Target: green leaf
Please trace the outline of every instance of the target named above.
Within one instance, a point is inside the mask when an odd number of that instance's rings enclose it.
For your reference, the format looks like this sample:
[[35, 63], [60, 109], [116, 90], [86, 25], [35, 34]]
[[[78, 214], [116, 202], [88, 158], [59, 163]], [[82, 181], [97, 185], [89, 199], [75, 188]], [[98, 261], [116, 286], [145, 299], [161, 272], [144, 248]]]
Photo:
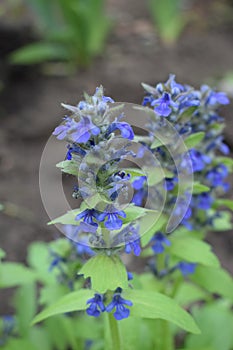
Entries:
[[200, 333], [199, 329], [196, 324], [191, 315], [184, 310], [172, 299], [162, 294], [155, 292], [147, 292], [140, 290], [130, 290], [123, 293], [124, 297], [132, 301], [133, 305], [130, 309], [131, 311], [131, 315], [133, 316], [145, 318], [151, 318], [155, 319], [157, 318], [161, 319], [166, 320], [175, 324], [185, 330], [192, 333], [196, 334]]
[[4, 263], [1, 265], [0, 278], [0, 288], [7, 288], [25, 284], [35, 281], [36, 277], [36, 273], [30, 269], [18, 263], [6, 262], [8, 263]]
[[34, 324], [39, 322], [51, 316], [65, 313], [75, 311], [85, 310], [87, 307], [87, 303], [86, 305], [87, 300], [93, 296], [93, 291], [86, 289], [81, 289], [81, 290], [74, 292], [68, 294], [63, 297], [47, 308], [45, 309], [35, 317], [32, 323]]
[[220, 206], [224, 206], [230, 209], [231, 210], [233, 210], [233, 200], [227, 199], [217, 199], [216, 201], [215, 199], [214, 206], [215, 208]]
[[192, 134], [186, 138], [184, 142], [187, 148], [193, 148], [201, 142], [204, 138], [205, 137], [205, 133], [203, 132], [198, 132], [193, 134]]
[[114, 290], [118, 287], [124, 289], [128, 288], [128, 281], [126, 268], [120, 259], [117, 255], [108, 256], [104, 254], [102, 255], [98, 255], [93, 257], [89, 260], [84, 265], [79, 272], [79, 274], [83, 274], [85, 278], [91, 277], [91, 284], [93, 289], [100, 293], [104, 293], [108, 290]]
[[124, 224], [129, 223], [145, 216], [147, 217], [149, 215], [157, 215], [158, 213], [157, 211], [148, 209], [133, 205], [129, 205], [124, 211], [126, 214], [126, 218], [125, 218], [122, 220]]
[[215, 293], [230, 299], [232, 302], [233, 300], [233, 280], [229, 273], [222, 269], [218, 268], [203, 266], [197, 266], [195, 273], [191, 276], [190, 277], [191, 280], [207, 290], [208, 291], [212, 293]]
[[146, 176], [145, 172], [140, 169], [134, 168], [124, 168], [123, 170], [127, 173], [128, 173], [133, 177], [137, 177]]
[[175, 238], [171, 237], [170, 242], [171, 240], [171, 246], [167, 248], [167, 251], [173, 255], [179, 258], [190, 262], [199, 263], [208, 266], [219, 267], [219, 262], [216, 256], [211, 251], [211, 246], [205, 242], [192, 238], [186, 237]]
[[55, 219], [54, 219], [48, 223], [48, 225], [57, 224], [55, 223], [67, 224], [76, 225], [80, 225], [80, 222], [75, 220], [75, 218], [79, 213], [83, 211], [83, 209], [79, 208], [74, 210], [69, 211], [65, 214]]
[[22, 286], [17, 290], [15, 295], [14, 298], [14, 305], [16, 310], [17, 318], [17, 322], [21, 336], [25, 336], [29, 333], [30, 329], [29, 325], [35, 315], [36, 311], [36, 292], [35, 283], [30, 283]]
[[50, 60], [60, 59], [65, 60], [67, 59], [67, 51], [64, 47], [60, 46], [50, 43], [44, 42], [40, 42], [42, 43], [37, 43], [31, 44], [17, 50], [10, 55], [9, 59], [11, 64], [21, 64], [25, 65], [32, 64], [36, 64], [44, 62]]
[[221, 211], [220, 216], [213, 219], [213, 227], [212, 229], [216, 231], [224, 231], [231, 230], [232, 228], [232, 222], [231, 224], [232, 217], [231, 213], [226, 211]]
[[37, 275], [37, 278], [41, 281], [46, 284], [51, 282], [51, 273], [49, 273], [49, 245], [44, 242], [34, 242], [29, 246], [28, 251], [27, 261], [30, 267], [32, 267]]
[[56, 163], [56, 167], [61, 169], [62, 172], [70, 174], [76, 176], [78, 176], [78, 171], [79, 169], [76, 161], [70, 160], [67, 160], [60, 162], [57, 164]]
[[202, 300], [205, 300], [207, 296], [207, 292], [203, 291], [200, 287], [190, 283], [186, 282], [184, 283], [182, 283], [177, 291], [175, 297], [175, 299], [180, 305], [188, 307], [190, 304], [194, 302], [198, 302]]
[[179, 117], [179, 122], [181, 122], [188, 121], [196, 110], [197, 110], [198, 107], [194, 106], [192, 106], [188, 108], [183, 112], [182, 113]]
[[229, 350], [233, 348], [233, 316], [232, 312], [224, 303], [215, 301], [213, 304], [202, 307], [196, 307], [193, 312], [202, 332], [199, 336], [188, 335], [185, 342], [188, 349], [201, 349], [205, 347], [210, 347], [214, 350]]
[[0, 260], [4, 258], [6, 255], [5, 251], [0, 248]]
[[207, 186], [203, 185], [198, 182], [194, 182], [193, 187], [193, 194], [199, 194], [201, 193], [210, 191], [210, 188]]
[[165, 215], [160, 215], [160, 213], [156, 214], [151, 213], [151, 214], [144, 217], [140, 220], [140, 231], [141, 243], [142, 247], [145, 247], [149, 242], [153, 236], [156, 232], [161, 230], [162, 227], [166, 224], [168, 219]]

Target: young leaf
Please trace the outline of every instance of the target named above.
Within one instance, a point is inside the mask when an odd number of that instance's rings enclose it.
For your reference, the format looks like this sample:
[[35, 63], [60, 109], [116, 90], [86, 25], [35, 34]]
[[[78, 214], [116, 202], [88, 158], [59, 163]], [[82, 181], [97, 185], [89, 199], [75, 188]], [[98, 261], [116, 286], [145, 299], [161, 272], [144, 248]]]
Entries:
[[61, 169], [62, 172], [70, 174], [76, 176], [78, 176], [78, 169], [77, 162], [76, 162], [72, 160], [64, 160], [66, 161], [62, 161], [57, 164], [56, 163], [56, 167]]
[[124, 210], [126, 214], [126, 218], [122, 220], [124, 224], [131, 222], [135, 220], [143, 217], [146, 216], [146, 217], [151, 214], [153, 215], [157, 215], [158, 212], [157, 211], [148, 209], [133, 205], [130, 205]]
[[219, 262], [216, 256], [211, 251], [211, 246], [205, 242], [192, 238], [186, 237], [175, 238], [171, 237], [170, 241], [172, 242], [171, 246], [167, 248], [167, 251], [172, 254], [183, 260], [191, 262], [199, 263], [208, 266], [219, 267]]
[[199, 194], [201, 193], [210, 191], [210, 188], [198, 182], [194, 182], [193, 187], [193, 194]]
[[75, 219], [77, 215], [81, 212], [82, 212], [83, 209], [79, 208], [80, 209], [77, 209], [69, 211], [65, 214], [49, 222], [48, 225], [50, 225], [58, 223], [63, 224], [80, 225], [79, 221], [76, 221]]
[[125, 266], [117, 255], [108, 256], [104, 254], [102, 255], [98, 255], [93, 257], [89, 260], [86, 263], [79, 272], [79, 274], [83, 274], [85, 278], [91, 277], [91, 284], [93, 289], [100, 293], [104, 293], [108, 290], [115, 290], [118, 286], [125, 290], [128, 286], [127, 272]]
[[65, 46], [57, 45], [50, 43], [44, 42], [40, 42], [42, 43], [36, 43], [28, 45], [13, 52], [10, 56], [10, 62], [13, 64], [21, 64], [25, 65], [32, 64], [36, 64], [41, 63], [45, 61], [58, 59], [62, 60], [66, 60], [68, 58], [67, 55], [67, 51], [65, 48]]
[[132, 301], [133, 305], [130, 309], [131, 311], [131, 315], [136, 317], [149, 318], [156, 319], [157, 318], [169, 321], [175, 324], [185, 330], [192, 333], [196, 334], [200, 333], [199, 329], [190, 314], [189, 314], [184, 310], [172, 299], [162, 294], [155, 292], [147, 292], [140, 290], [130, 290], [125, 292], [124, 293], [124, 297]]
[[85, 310], [87, 307], [87, 303], [86, 305], [87, 300], [93, 296], [93, 291], [86, 289], [81, 289], [81, 290], [74, 292], [68, 294], [63, 297], [47, 308], [45, 309], [35, 317], [32, 323], [33, 324], [37, 323], [51, 316], [65, 313], [75, 311]]
[[184, 142], [187, 148], [189, 149], [193, 148], [197, 145], [204, 139], [205, 135], [205, 133], [203, 132], [199, 132], [192, 134], [186, 138]]

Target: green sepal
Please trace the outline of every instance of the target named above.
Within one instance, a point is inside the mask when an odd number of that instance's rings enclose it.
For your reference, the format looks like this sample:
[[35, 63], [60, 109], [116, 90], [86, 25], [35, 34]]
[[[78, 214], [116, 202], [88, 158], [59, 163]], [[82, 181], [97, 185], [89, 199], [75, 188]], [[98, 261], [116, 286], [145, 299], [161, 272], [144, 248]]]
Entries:
[[114, 290], [118, 287], [124, 289], [128, 288], [128, 283], [127, 272], [125, 267], [118, 255], [113, 255], [109, 256], [105, 254], [101, 254], [93, 257], [87, 261], [78, 273], [84, 275], [84, 279], [90, 277], [91, 281], [92, 289], [100, 293], [104, 293], [108, 290]]
[[161, 319], [166, 320], [175, 324], [185, 330], [192, 333], [197, 334], [201, 333], [199, 329], [191, 315], [180, 307], [174, 300], [165, 295], [152, 291], [148, 292], [141, 290], [129, 290], [125, 291], [123, 295], [125, 299], [128, 299], [132, 301], [133, 305], [130, 309], [131, 316], [154, 319]]

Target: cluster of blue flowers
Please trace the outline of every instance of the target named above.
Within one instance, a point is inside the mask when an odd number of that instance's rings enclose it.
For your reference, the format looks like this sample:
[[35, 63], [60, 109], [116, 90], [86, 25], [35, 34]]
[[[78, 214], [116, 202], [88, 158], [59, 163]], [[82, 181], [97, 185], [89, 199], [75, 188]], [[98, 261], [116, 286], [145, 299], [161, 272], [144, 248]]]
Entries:
[[[194, 176], [194, 180], [207, 187], [209, 191], [193, 194], [189, 206], [183, 216], [181, 223], [188, 230], [200, 230], [211, 228], [214, 224], [215, 219], [221, 217], [221, 211], [212, 208], [216, 198], [228, 190], [230, 185], [226, 182], [229, 170], [227, 166], [224, 162], [225, 158], [217, 155], [229, 155], [229, 148], [223, 141], [222, 131], [224, 126], [223, 122], [223, 118], [218, 115], [218, 110], [219, 106], [228, 104], [229, 100], [225, 93], [221, 92], [217, 92], [205, 85], [197, 90], [190, 86], [177, 83], [174, 75], [170, 75], [169, 79], [164, 83], [160, 83], [155, 87], [143, 84], [146, 91], [146, 95], [143, 100], [143, 106], [148, 106], [154, 110], [154, 117], [150, 121], [150, 127], [153, 132], [159, 124], [163, 122], [165, 118], [174, 128], [177, 132], [184, 140], [195, 133], [204, 132], [204, 137], [196, 146], [186, 151], [192, 162], [192, 169]], [[160, 162], [172, 172], [173, 176], [164, 179], [164, 187], [168, 192], [166, 204], [164, 210], [169, 213], [177, 198], [178, 178], [177, 170], [174, 163], [172, 164], [169, 153], [166, 148], [167, 145], [160, 145], [155, 148], [151, 148], [151, 142], [147, 143], [147, 147], [160, 159]], [[146, 181], [146, 178], [143, 176], [136, 179], [133, 184], [136, 191], [133, 200], [135, 204], [140, 206], [145, 200], [149, 192]], [[171, 243], [164, 233], [158, 231], [151, 240], [151, 248], [156, 255], [164, 252], [166, 246], [170, 246]], [[195, 272], [196, 263], [180, 262], [177, 265], [167, 269], [166, 273], [172, 272], [178, 268], [184, 276]], [[185, 156], [180, 162], [181, 168], [186, 169], [187, 165]], [[176, 208], [176, 212], [182, 212], [182, 202], [180, 202], [180, 207]], [[163, 270], [160, 275], [165, 275]]]
[[100, 294], [96, 293], [93, 298], [89, 299], [86, 304], [90, 304], [86, 311], [88, 315], [96, 317], [100, 316], [101, 312], [105, 312], [103, 311], [110, 312], [114, 310], [114, 314], [113, 314], [116, 320], [121, 320], [128, 317], [130, 313], [130, 311], [126, 306], [130, 307], [134, 304], [130, 301], [125, 299], [121, 296], [121, 292], [122, 292], [121, 288], [118, 288], [113, 295], [112, 300], [105, 308], [104, 301], [104, 296]]
[[[103, 87], [97, 88], [94, 96], [85, 95], [85, 101], [81, 101], [77, 106], [63, 105], [72, 115], [66, 116], [63, 123], [55, 129], [53, 134], [60, 140], [64, 140], [68, 142], [66, 160], [76, 164], [78, 179], [82, 181], [74, 189], [73, 197], [85, 199], [91, 198], [95, 204], [90, 207], [84, 205], [76, 214], [74, 223], [65, 227], [67, 237], [76, 241], [75, 249], [78, 256], [90, 256], [96, 254], [99, 249], [111, 249], [115, 252], [117, 247], [123, 245], [124, 252], [128, 254], [132, 252], [137, 256], [141, 254], [140, 229], [140, 222], [133, 219], [129, 222], [125, 211], [119, 208], [117, 201], [120, 193], [124, 190], [126, 181], [130, 181], [134, 192], [130, 205], [143, 207], [147, 197], [153, 194], [160, 206], [160, 193], [158, 189], [153, 193], [152, 185], [148, 186], [147, 175], [133, 177], [126, 171], [119, 171], [119, 164], [129, 155], [144, 158], [144, 149], [149, 150], [159, 161], [167, 175], [161, 180], [162, 184], [161, 188], [167, 192], [164, 210], [164, 214], [169, 215], [178, 195], [179, 179], [180, 171], [191, 171], [194, 175], [194, 180], [205, 189], [192, 195], [188, 208], [186, 207], [179, 224], [189, 230], [208, 229], [221, 214], [213, 205], [217, 197], [227, 191], [229, 187], [227, 182], [228, 168], [224, 161], [224, 157], [217, 157], [218, 153], [225, 155], [229, 154], [229, 147], [222, 141], [223, 119], [217, 113], [218, 106], [229, 103], [227, 96], [221, 92], [216, 92], [207, 86], [202, 86], [199, 91], [189, 86], [177, 83], [173, 74], [165, 83], [160, 83], [155, 87], [143, 84], [146, 91], [146, 95], [143, 100], [143, 105], [153, 111], [147, 124], [148, 128], [148, 135], [142, 139], [140, 148], [136, 156], [127, 148], [127, 144], [111, 145], [111, 141], [119, 135], [126, 140], [134, 140], [134, 131], [128, 123], [122, 120], [123, 116], [119, 106], [111, 108], [112, 99], [103, 95]], [[177, 168], [177, 160], [172, 159], [166, 144], [160, 143], [154, 148], [155, 131], [164, 126], [165, 119], [170, 124], [180, 138], [185, 141], [192, 135], [203, 133], [201, 140], [183, 154], [178, 157], [179, 172]], [[130, 310], [126, 306], [132, 306], [132, 302], [123, 298], [121, 289], [117, 288], [112, 294], [112, 299], [109, 304], [105, 306], [105, 300], [109, 301], [109, 294], [104, 295], [97, 293], [88, 302], [87, 315], [97, 317], [104, 311], [110, 312], [115, 310], [114, 317], [118, 320], [129, 317]], [[185, 277], [195, 272], [196, 266], [195, 262], [178, 261], [170, 267], [169, 259], [164, 269], [159, 272], [156, 263], [149, 265], [156, 276], [162, 277], [178, 270]], [[149, 244], [155, 257], [166, 252], [166, 248], [172, 243], [164, 232], [155, 232]], [[65, 257], [55, 256], [51, 264], [51, 268], [58, 267], [62, 275], [61, 267]], [[104, 199], [104, 207], [93, 195], [93, 178], [97, 190], [97, 194]], [[180, 215], [184, 210], [184, 203], [180, 201], [173, 215]], [[188, 168], [186, 154], [191, 162], [191, 170]], [[118, 113], [116, 118], [112, 119], [112, 110]], [[97, 162], [101, 164], [96, 175]], [[69, 166], [62, 171], [69, 173]], [[108, 147], [106, 152], [106, 143]]]
[[[206, 85], [202, 86], [200, 90], [196, 90], [188, 85], [181, 85], [175, 81], [175, 76], [171, 75], [167, 82], [158, 84], [155, 88], [145, 84], [143, 85], [147, 92], [146, 96], [143, 101], [143, 105], [153, 107], [155, 114], [154, 119], [150, 121], [152, 130], [165, 117], [184, 139], [198, 132], [204, 132], [205, 136], [199, 144], [187, 151], [189, 155], [192, 163], [192, 170], [194, 174], [194, 179], [203, 185], [208, 186], [210, 191], [198, 194], [193, 194], [191, 203], [187, 213], [182, 222], [188, 229], [197, 229], [204, 226], [208, 226], [211, 222], [210, 217], [212, 214], [207, 210], [211, 208], [214, 199], [228, 190], [229, 186], [226, 180], [228, 173], [228, 167], [222, 161], [222, 157], [217, 157], [219, 152], [225, 155], [229, 154], [229, 148], [223, 141], [222, 131], [223, 129], [223, 118], [218, 115], [217, 112], [219, 106], [228, 104], [229, 100], [225, 93], [214, 91]], [[169, 193], [167, 207], [174, 203], [177, 181], [177, 170], [173, 164], [173, 177], [165, 179], [165, 187]], [[136, 205], [140, 205], [148, 194], [145, 188], [145, 179], [142, 177], [134, 182], [134, 187], [137, 191], [134, 197], [134, 201]], [[164, 145], [150, 150], [155, 153], [157, 157], [160, 157], [162, 163], [166, 165], [170, 157]], [[186, 158], [181, 159], [181, 168], [186, 168]], [[172, 166], [170, 161], [170, 171]]]

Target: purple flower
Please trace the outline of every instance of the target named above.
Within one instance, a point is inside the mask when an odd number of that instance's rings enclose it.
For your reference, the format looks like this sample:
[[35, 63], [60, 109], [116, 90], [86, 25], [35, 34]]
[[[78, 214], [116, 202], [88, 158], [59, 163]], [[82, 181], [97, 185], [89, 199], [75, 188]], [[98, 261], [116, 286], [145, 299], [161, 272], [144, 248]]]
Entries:
[[77, 128], [78, 124], [78, 123], [74, 121], [75, 120], [69, 117], [66, 117], [65, 119], [65, 123], [56, 127], [53, 133], [52, 134], [56, 136], [58, 140], [63, 140], [67, 135], [69, 133]]
[[126, 218], [126, 215], [124, 211], [122, 211], [118, 210], [120, 211], [108, 212], [104, 212], [98, 215], [98, 220], [100, 221], [104, 221], [107, 216], [107, 220], [104, 223], [105, 227], [110, 230], [117, 230], [121, 228], [123, 223], [122, 221], [118, 216], [125, 218]]
[[153, 237], [151, 240], [152, 246], [152, 248], [155, 254], [159, 254], [164, 252], [165, 248], [165, 245], [168, 246], [172, 245], [171, 244], [171, 242], [167, 239], [165, 235], [164, 236], [161, 232], [157, 232]]
[[107, 131], [107, 135], [108, 135], [115, 131], [115, 130], [119, 130], [121, 132], [121, 136], [130, 140], [133, 140], [134, 136], [134, 133], [132, 127], [126, 122], [113, 122], [109, 127]]
[[195, 271], [197, 264], [195, 263], [181, 262], [177, 264], [176, 268], [180, 270], [180, 271], [184, 277], [190, 274], [193, 274]]
[[97, 136], [100, 132], [100, 129], [95, 125], [92, 122], [90, 117], [86, 116], [85, 116], [81, 118], [81, 119], [78, 123], [77, 122], [76, 131], [71, 134], [72, 139], [74, 142], [81, 143], [85, 143], [90, 139], [91, 135]]
[[125, 307], [125, 305], [130, 306], [134, 305], [133, 304], [132, 302], [123, 298], [122, 298], [120, 293], [115, 293], [113, 297], [112, 302], [106, 307], [106, 311], [109, 312], [110, 312], [115, 308], [114, 316], [116, 320], [121, 320], [125, 318], [128, 318], [130, 313], [130, 310]]
[[100, 314], [100, 313], [105, 311], [105, 307], [103, 301], [103, 295], [96, 293], [93, 298], [89, 299], [86, 303], [91, 305], [86, 309], [86, 313], [90, 316], [98, 317]]
[[164, 92], [161, 98], [157, 99], [154, 100], [151, 104], [152, 106], [156, 106], [154, 109], [156, 113], [160, 114], [159, 115], [167, 117], [172, 111], [172, 108], [170, 107], [177, 107], [177, 104], [173, 101], [172, 101], [170, 93]]
[[99, 212], [94, 209], [85, 209], [85, 210], [77, 215], [75, 219], [76, 220], [78, 221], [83, 218], [84, 223], [88, 224], [89, 225], [97, 227], [98, 225], [97, 223], [92, 220], [94, 219], [98, 219], [99, 215]]

